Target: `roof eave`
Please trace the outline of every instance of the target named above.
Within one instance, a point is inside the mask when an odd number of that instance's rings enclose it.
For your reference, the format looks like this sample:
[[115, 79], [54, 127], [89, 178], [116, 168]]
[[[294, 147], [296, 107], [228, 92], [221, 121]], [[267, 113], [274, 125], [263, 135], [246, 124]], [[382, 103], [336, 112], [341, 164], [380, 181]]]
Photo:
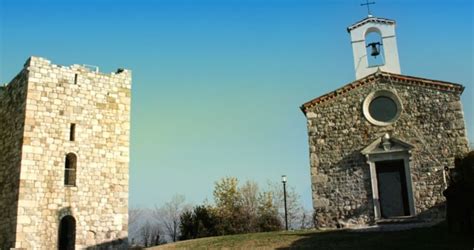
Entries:
[[350, 34], [350, 31], [365, 24], [365, 23], [372, 22], [383, 22], [389, 24], [396, 24], [396, 21], [391, 19], [375, 17], [367, 17], [347, 27], [347, 30]]
[[460, 94], [462, 94], [465, 88], [463, 85], [455, 83], [430, 79], [397, 74], [382, 71], [378, 71], [363, 78], [356, 80], [345, 85], [335, 90], [322, 95], [304, 103], [300, 108], [305, 115], [308, 109], [312, 107], [328, 100], [332, 99], [341, 94], [343, 94], [361, 86], [371, 82], [378, 78], [385, 77], [394, 77], [401, 81], [402, 83], [411, 81], [419, 83], [421, 85], [435, 87], [446, 90], [451, 91], [457, 92]]

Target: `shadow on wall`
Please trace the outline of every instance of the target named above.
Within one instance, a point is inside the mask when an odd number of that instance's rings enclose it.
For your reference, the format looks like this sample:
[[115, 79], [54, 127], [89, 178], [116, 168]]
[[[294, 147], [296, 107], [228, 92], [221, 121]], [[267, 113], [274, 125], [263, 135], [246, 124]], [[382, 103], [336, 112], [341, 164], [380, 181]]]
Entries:
[[[324, 167], [319, 169], [319, 172], [336, 180], [328, 183], [316, 183], [316, 187], [321, 198], [332, 200], [327, 206], [316, 208], [313, 219], [316, 219], [315, 226], [323, 228], [332, 227], [344, 227], [350, 224], [372, 224], [373, 210], [371, 206], [372, 202], [372, 193], [370, 179], [370, 170], [367, 166], [365, 158], [357, 149], [347, 154], [341, 159], [337, 163], [333, 164], [334, 168]], [[346, 201], [351, 201], [347, 205]], [[342, 152], [342, 149], [336, 149]]]
[[128, 238], [123, 238], [115, 240], [107, 242], [106, 242], [85, 248], [85, 249], [90, 250], [124, 250], [128, 249]]

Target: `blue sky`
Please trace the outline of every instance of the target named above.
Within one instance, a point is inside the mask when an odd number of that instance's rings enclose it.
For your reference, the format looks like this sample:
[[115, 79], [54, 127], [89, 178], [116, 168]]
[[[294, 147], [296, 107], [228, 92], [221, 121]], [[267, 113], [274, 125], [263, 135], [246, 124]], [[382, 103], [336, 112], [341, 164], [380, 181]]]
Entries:
[[[153, 1], [97, 0], [46, 1], [0, 0], [0, 82], [8, 82], [21, 68], [26, 59], [32, 55], [45, 57], [60, 65], [81, 64], [98, 65], [103, 72], [110, 72], [121, 66], [133, 70], [131, 153], [130, 177], [130, 206], [148, 207], [165, 202], [175, 193], [184, 194], [189, 201], [200, 204], [206, 197], [212, 199], [213, 182], [225, 176], [234, 176], [243, 181], [249, 179], [265, 184], [267, 180], [279, 181], [282, 174], [288, 175], [289, 182], [301, 195], [306, 208], [311, 206], [308, 150], [305, 118], [298, 107], [303, 103], [354, 80], [352, 52], [346, 27], [366, 16], [366, 11], [357, 0], [164, 0]], [[474, 141], [473, 4], [471, 0], [438, 1], [434, 0], [379, 0], [372, 9], [375, 16], [397, 20], [397, 35], [402, 74], [461, 83], [467, 87], [462, 98], [470, 141]]]

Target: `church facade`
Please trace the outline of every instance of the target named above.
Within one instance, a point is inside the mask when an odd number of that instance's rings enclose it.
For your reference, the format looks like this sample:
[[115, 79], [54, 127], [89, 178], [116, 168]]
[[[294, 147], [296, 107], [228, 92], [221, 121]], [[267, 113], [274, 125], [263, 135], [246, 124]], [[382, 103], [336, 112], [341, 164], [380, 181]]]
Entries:
[[64, 66], [55, 65], [43, 58], [32, 57], [27, 60], [24, 67], [8, 85], [0, 88], [0, 249], [126, 249], [127, 247], [130, 109], [131, 93], [131, 71], [122, 69], [110, 74], [105, 74], [80, 65]]
[[[354, 55], [356, 80], [338, 89], [303, 104], [301, 108], [307, 119], [313, 204], [315, 211], [315, 222], [318, 227], [340, 227], [372, 224], [384, 221], [401, 221], [415, 219], [429, 221], [443, 218], [444, 199], [442, 192], [446, 187], [446, 174], [444, 168], [454, 166], [454, 158], [469, 151], [463, 111], [460, 99], [464, 87], [460, 84], [403, 75], [400, 72], [395, 32], [395, 21], [370, 16], [349, 27]], [[374, 55], [382, 57], [384, 61], [372, 66], [369, 57]], [[381, 38], [378, 42], [371, 42], [366, 39], [373, 32]]]

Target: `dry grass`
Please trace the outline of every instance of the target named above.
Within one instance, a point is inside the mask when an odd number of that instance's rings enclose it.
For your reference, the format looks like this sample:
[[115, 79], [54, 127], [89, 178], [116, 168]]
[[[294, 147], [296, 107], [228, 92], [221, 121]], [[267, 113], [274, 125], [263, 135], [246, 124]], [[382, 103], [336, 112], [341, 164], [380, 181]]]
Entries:
[[152, 248], [153, 250], [172, 249], [352, 249], [384, 249], [382, 250], [394, 249], [474, 249], [474, 235], [458, 235], [446, 233], [446, 227], [443, 223], [437, 226], [426, 228], [420, 228], [402, 231], [390, 232], [357, 232], [345, 230], [318, 231], [314, 230], [308, 231], [276, 232], [247, 234], [213, 237], [184, 241]]

